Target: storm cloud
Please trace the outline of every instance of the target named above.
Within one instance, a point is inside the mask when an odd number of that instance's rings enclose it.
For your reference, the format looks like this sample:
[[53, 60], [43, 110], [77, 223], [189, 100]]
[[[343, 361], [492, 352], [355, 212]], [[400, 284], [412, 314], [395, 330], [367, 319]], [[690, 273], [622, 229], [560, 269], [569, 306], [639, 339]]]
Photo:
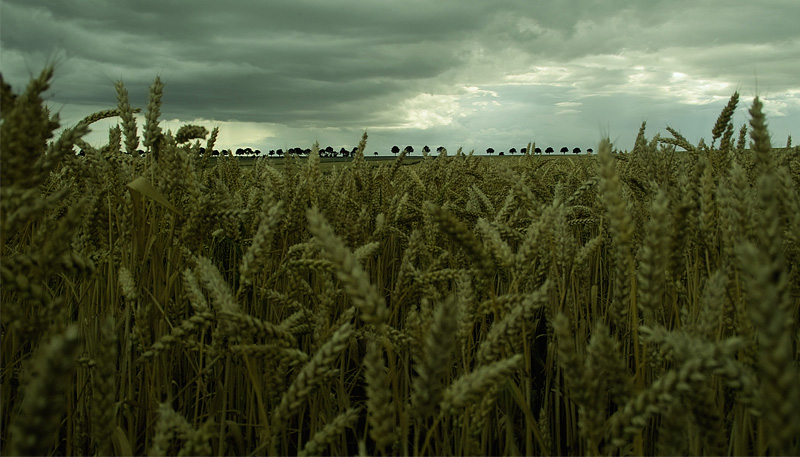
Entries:
[[[3, 77], [18, 91], [47, 63], [57, 63], [55, 80], [47, 100], [66, 126], [93, 112], [115, 106], [114, 80], [124, 81], [134, 106], [145, 107], [148, 88], [157, 74], [165, 84], [161, 119], [172, 130], [187, 122], [222, 127], [218, 147], [272, 149], [320, 144], [352, 148], [366, 129], [370, 135], [368, 149], [387, 153], [393, 145], [423, 146], [503, 151], [534, 141], [540, 146], [592, 148], [607, 133], [620, 149], [630, 149], [641, 121], [648, 120], [648, 136], [673, 126], [693, 142], [708, 136], [718, 115], [733, 92], [739, 89], [743, 101], [733, 120], [739, 125], [747, 121], [746, 109], [756, 93], [764, 100], [775, 145], [783, 145], [788, 134], [800, 135], [800, 33], [795, 23], [800, 16], [800, 3], [795, 0], [626, 1], [564, 0], [557, 2], [501, 1], [232, 0], [221, 1], [4, 0], [0, 5], [0, 46]], [[98, 125], [89, 142], [104, 143], [105, 125]]]

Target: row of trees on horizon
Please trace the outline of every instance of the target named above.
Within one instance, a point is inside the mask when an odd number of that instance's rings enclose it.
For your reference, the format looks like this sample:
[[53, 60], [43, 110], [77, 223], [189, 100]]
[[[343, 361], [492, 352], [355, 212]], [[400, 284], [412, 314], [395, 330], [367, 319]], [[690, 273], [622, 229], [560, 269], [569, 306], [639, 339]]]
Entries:
[[[228, 149], [218, 150], [216, 149], [211, 152], [211, 157], [217, 157], [221, 155], [230, 155], [250, 157], [254, 156], [259, 157], [264, 155], [281, 157], [287, 155], [308, 156], [311, 152], [310, 148], [300, 148], [298, 147], [290, 148], [285, 151], [282, 149], [270, 150], [265, 154], [259, 149], [247, 148]], [[319, 153], [321, 157], [351, 157], [355, 155], [358, 150], [358, 146], [349, 151], [343, 147], [337, 151], [331, 145], [324, 148], [320, 148]], [[556, 152], [553, 147], [548, 147], [543, 150], [537, 147], [534, 151], [535, 154], [552, 154]], [[400, 153], [401, 149], [396, 145], [391, 148], [391, 153], [396, 155]], [[404, 148], [407, 154], [411, 154], [415, 151], [411, 145]], [[570, 152], [569, 148], [563, 146], [560, 150], [560, 154], [566, 154]], [[486, 154], [492, 155], [496, 152], [494, 148], [486, 148]], [[514, 156], [518, 151], [514, 148], [510, 148], [507, 153]], [[430, 147], [426, 145], [422, 149], [425, 154], [431, 153]], [[570, 151], [575, 154], [579, 154], [583, 151], [577, 147]], [[437, 154], [446, 149], [442, 145], [436, 149]], [[519, 151], [522, 154], [527, 154], [527, 148], [523, 147]], [[82, 149], [77, 155], [84, 156], [85, 152]], [[139, 155], [144, 155], [146, 151], [138, 150]], [[593, 153], [593, 149], [589, 148], [586, 152], [589, 154]], [[505, 155], [506, 151], [500, 151], [497, 155]], [[205, 154], [205, 148], [201, 147], [200, 153]], [[379, 156], [379, 151], [374, 151], [372, 155]]]

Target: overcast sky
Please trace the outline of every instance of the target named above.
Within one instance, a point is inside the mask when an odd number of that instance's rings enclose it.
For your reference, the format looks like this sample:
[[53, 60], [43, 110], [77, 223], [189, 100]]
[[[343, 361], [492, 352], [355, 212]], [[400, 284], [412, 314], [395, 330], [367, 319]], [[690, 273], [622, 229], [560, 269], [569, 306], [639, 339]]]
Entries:
[[[134, 107], [146, 107], [148, 88], [158, 74], [165, 84], [162, 111], [164, 126], [174, 131], [185, 122], [221, 128], [217, 147], [272, 149], [319, 144], [353, 148], [365, 129], [369, 132], [368, 152], [388, 153], [392, 145], [454, 149], [503, 151], [535, 141], [538, 147], [593, 147], [607, 134], [619, 149], [630, 149], [642, 120], [648, 121], [648, 138], [671, 125], [694, 143], [702, 137], [709, 141], [715, 120], [733, 92], [739, 89], [742, 99], [734, 119], [737, 126], [748, 121], [746, 111], [757, 93], [764, 99], [774, 146], [784, 146], [790, 133], [800, 142], [800, 0], [561, 0], [557, 1], [375, 0], [1, 0], [0, 5], [0, 63], [4, 78], [18, 91], [49, 62], [58, 64], [48, 102], [67, 126], [96, 111], [117, 106], [113, 82], [121, 79], [129, 90]], [[87, 139], [98, 146], [106, 141], [108, 124], [98, 124]]]

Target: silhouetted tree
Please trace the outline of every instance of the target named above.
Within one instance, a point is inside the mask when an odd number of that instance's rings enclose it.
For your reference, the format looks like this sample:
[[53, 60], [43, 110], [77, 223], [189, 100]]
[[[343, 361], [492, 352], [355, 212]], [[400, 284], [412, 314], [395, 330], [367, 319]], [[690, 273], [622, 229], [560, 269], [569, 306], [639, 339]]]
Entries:
[[574, 148], [572, 152], [575, 154], [579, 154], [581, 151], [581, 149], [577, 147], [575, 148]]
[[494, 153], [495, 152], [493, 148], [487, 148], [486, 151], [486, 153], [490, 155]]
[[502, 155], [501, 156], [505, 155], [504, 151], [500, 151], [498, 155]]
[[374, 155], [377, 156], [378, 156], [378, 151], [374, 151]]
[[550, 154], [554, 152], [554, 149], [551, 147], [547, 147], [545, 151], [545, 153]]
[[541, 148], [537, 147], [536, 147], [534, 151], [536, 155], [537, 154], [541, 155], [542, 153], [542, 152]]
[[414, 152], [414, 150], [412, 146], [406, 146], [405, 150], [406, 150], [408, 155], [409, 155]]
[[262, 152], [260, 149], [256, 149], [254, 152], [254, 153], [256, 156], [260, 156]]
[[284, 153], [285, 152], [281, 149], [278, 149], [276, 152], [276, 154], [280, 157], [282, 157]]
[[591, 154], [593, 153], [593, 149], [592, 148], [588, 148], [590, 149], [587, 149], [587, 154]]
[[396, 155], [396, 153], [397, 155], [400, 151], [399, 147], [395, 145], [395, 146], [392, 147], [391, 152]]
[[346, 157], [349, 155], [349, 151], [348, 151], [344, 147], [340, 148], [339, 155], [340, 153], [342, 157]]
[[510, 148], [509, 151], [509, 153], [513, 155], [514, 154], [517, 152], [516, 148]]
[[268, 153], [268, 155], [272, 157], [273, 156], [275, 155], [275, 150], [270, 150]]
[[565, 154], [570, 150], [566, 147], [562, 147], [560, 151], [563, 154]]
[[423, 148], [423, 152], [427, 154], [430, 153], [430, 149], [429, 146], [425, 145]]

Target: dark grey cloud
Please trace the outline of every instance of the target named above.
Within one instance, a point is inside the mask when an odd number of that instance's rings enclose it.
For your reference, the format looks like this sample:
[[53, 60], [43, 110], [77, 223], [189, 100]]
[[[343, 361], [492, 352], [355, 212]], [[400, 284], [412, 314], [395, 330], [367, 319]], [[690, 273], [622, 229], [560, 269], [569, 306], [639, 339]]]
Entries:
[[622, 147], [631, 142], [642, 119], [648, 119], [653, 133], [665, 124], [686, 126], [682, 131], [693, 141], [705, 136], [733, 90], [741, 89], [744, 101], [759, 91], [767, 100], [767, 112], [778, 143], [800, 124], [800, 34], [795, 24], [800, 8], [796, 0], [619, 1], [567, 0], [556, 2], [496, 1], [239, 0], [221, 1], [4, 0], [0, 5], [0, 56], [4, 78], [18, 89], [47, 62], [59, 63], [50, 100], [66, 123], [115, 103], [114, 80], [124, 80], [135, 106], [145, 106], [148, 88], [157, 74], [165, 83], [163, 118], [171, 122], [201, 121], [218, 124], [239, 137], [223, 136], [225, 141], [264, 148], [278, 142], [308, 144], [316, 138], [325, 143], [352, 144], [368, 128], [376, 150], [402, 143], [447, 143], [451, 149], [463, 145], [477, 149], [518, 147], [532, 140], [588, 147], [604, 133], [617, 134]]

